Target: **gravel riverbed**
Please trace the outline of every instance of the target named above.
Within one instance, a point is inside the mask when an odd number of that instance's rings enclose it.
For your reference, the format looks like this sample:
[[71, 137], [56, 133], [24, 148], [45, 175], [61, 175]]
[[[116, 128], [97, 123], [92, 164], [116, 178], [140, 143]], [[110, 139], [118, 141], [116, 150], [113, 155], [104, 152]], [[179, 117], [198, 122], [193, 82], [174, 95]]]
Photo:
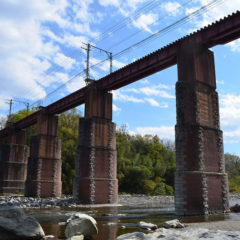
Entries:
[[116, 205], [123, 206], [156, 207], [170, 205], [174, 205], [174, 196], [157, 196], [135, 195], [119, 195], [119, 200], [117, 204], [102, 204], [86, 205], [80, 204], [71, 197], [73, 196], [66, 196], [54, 198], [53, 197], [47, 198], [39, 198], [25, 197], [17, 195], [13, 195], [11, 196], [0, 196], [0, 206], [17, 206], [21, 208], [58, 208], [62, 207], [75, 208], [84, 208], [95, 207], [112, 206]]
[[[86, 205], [80, 204], [71, 197], [73, 196], [66, 196], [54, 198], [55, 197], [45, 198], [37, 198], [27, 197], [16, 195], [10, 196], [0, 196], [0, 206], [17, 206], [23, 208], [58, 208], [63, 207], [74, 208], [83, 207], [88, 208], [89, 206], [94, 207], [100, 207], [105, 206], [101, 204], [90, 205]], [[119, 200], [117, 204], [104, 204], [107, 206], [118, 205], [127, 206], [150, 207], [154, 207], [174, 205], [174, 196], [163, 196], [159, 195], [157, 196], [135, 195], [119, 195]], [[240, 201], [240, 194], [231, 194], [230, 197], [230, 206]]]

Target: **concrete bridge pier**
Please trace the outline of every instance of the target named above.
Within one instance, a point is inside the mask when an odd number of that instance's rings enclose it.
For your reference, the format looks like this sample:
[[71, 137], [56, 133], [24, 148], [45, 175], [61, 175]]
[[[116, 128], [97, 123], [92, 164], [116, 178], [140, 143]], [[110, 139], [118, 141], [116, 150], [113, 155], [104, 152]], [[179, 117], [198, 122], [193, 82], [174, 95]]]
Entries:
[[50, 115], [45, 112], [43, 108], [39, 113], [37, 120], [37, 135], [31, 138], [30, 149], [30, 156], [28, 162], [27, 180], [26, 183], [25, 196], [38, 197], [57, 197], [61, 196], [62, 187], [61, 176], [61, 140], [57, 138], [58, 124], [58, 117], [54, 115]]
[[17, 130], [12, 128], [8, 138], [8, 143], [0, 143], [0, 193], [24, 193], [25, 182], [27, 173], [27, 162], [29, 154], [29, 147], [25, 145], [26, 136], [26, 132], [23, 130]]
[[204, 215], [212, 213], [223, 213], [229, 211], [228, 194], [228, 179], [225, 170], [225, 163], [223, 151], [223, 142], [222, 131], [220, 130], [218, 96], [216, 89], [214, 58], [213, 52], [209, 50], [203, 45], [198, 44], [194, 42], [185, 42], [180, 48], [177, 59], [178, 67], [178, 81], [176, 85], [177, 117], [177, 124], [175, 129], [176, 135], [176, 161], [175, 190], [175, 206], [177, 215]]
[[107, 92], [96, 89], [94, 83], [87, 92], [85, 104], [85, 117], [79, 119], [79, 140], [76, 158], [76, 175], [74, 181], [74, 187], [73, 192], [74, 198], [79, 200], [79, 202], [87, 204], [93, 204], [116, 203], [118, 194], [118, 182], [116, 178], [116, 169], [117, 165], [116, 158], [116, 126], [112, 121], [112, 94]]

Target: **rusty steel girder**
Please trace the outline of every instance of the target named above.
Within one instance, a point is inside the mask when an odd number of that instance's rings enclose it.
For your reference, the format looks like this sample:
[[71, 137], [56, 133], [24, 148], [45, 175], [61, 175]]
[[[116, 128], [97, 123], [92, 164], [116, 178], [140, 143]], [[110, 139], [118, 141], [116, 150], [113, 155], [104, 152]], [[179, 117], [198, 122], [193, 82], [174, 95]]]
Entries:
[[[238, 10], [237, 12], [214, 23], [205, 27], [170, 44], [138, 60], [96, 81], [95, 86], [99, 89], [106, 91], [115, 90], [143, 78], [162, 70], [172, 66], [176, 64], [178, 48], [183, 43], [187, 41], [195, 41], [199, 43], [204, 44], [209, 48], [221, 44], [225, 44], [240, 38], [240, 13]], [[87, 86], [51, 104], [44, 108], [44, 111], [50, 114], [58, 114], [84, 103], [85, 99], [85, 94], [87, 90]], [[37, 122], [37, 112], [21, 120], [14, 124], [16, 130], [25, 128]], [[8, 135], [8, 128], [7, 128], [0, 131], [0, 138], [4, 137]]]

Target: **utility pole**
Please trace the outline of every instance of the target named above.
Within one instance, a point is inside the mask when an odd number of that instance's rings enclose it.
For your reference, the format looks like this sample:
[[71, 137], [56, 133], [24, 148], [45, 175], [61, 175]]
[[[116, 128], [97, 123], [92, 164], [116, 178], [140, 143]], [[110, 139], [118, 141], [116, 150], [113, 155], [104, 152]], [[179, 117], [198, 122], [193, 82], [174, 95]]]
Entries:
[[10, 99], [9, 102], [9, 114], [8, 118], [9, 120], [12, 114], [12, 106], [14, 102], [17, 102], [22, 103], [26, 106], [27, 110], [27, 116], [29, 113], [29, 103], [27, 102], [17, 100], [13, 99]]
[[90, 58], [90, 50], [91, 46], [88, 42], [88, 44], [84, 43], [82, 43], [88, 47], [86, 48], [83, 47], [81, 48], [87, 51], [87, 55], [86, 70], [86, 79], [89, 79], [89, 70], [90, 62], [89, 64]]
[[110, 75], [112, 72], [112, 63], [113, 59], [112, 56], [112, 52], [108, 52], [107, 54], [109, 54], [110, 64]]
[[9, 104], [9, 114], [8, 118], [10, 119], [12, 109], [13, 99], [10, 99]]
[[108, 51], [95, 46], [88, 43], [82, 43], [87, 46], [86, 47], [86, 48], [83, 47], [81, 48], [87, 51], [87, 55], [86, 72], [86, 77], [85, 81], [87, 85], [92, 82], [90, 79], [90, 52], [91, 48], [94, 48], [100, 50], [102, 53], [102, 51], [106, 53], [110, 61], [110, 73], [112, 73], [112, 52], [110, 52]]
[[29, 103], [28, 102], [26, 103], [27, 109], [27, 116], [29, 113]]

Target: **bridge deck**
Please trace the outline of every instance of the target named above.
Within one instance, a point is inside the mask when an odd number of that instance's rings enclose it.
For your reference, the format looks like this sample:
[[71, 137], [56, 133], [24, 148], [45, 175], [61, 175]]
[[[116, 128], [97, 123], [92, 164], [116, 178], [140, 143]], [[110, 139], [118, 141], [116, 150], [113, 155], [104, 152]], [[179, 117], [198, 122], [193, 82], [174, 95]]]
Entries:
[[[238, 10], [237, 12], [214, 23], [197, 31], [174, 42], [142, 58], [96, 81], [97, 88], [108, 91], [117, 89], [143, 78], [176, 64], [176, 58], [179, 45], [186, 41], [192, 40], [204, 44], [209, 48], [221, 44], [225, 44], [240, 38], [240, 13]], [[87, 87], [84, 87], [65, 97], [47, 106], [45, 109], [49, 114], [58, 114], [84, 103]], [[37, 112], [15, 123], [14, 126], [17, 129], [23, 129], [36, 123], [37, 119]], [[0, 131], [0, 137], [4, 137], [8, 135], [9, 128], [6, 128]]]

